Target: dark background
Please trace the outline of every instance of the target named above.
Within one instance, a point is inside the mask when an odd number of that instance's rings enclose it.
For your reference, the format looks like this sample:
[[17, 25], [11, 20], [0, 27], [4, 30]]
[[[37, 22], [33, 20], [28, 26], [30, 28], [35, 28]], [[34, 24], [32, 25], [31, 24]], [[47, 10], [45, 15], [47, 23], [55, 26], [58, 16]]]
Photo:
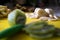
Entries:
[[[58, 0], [57, 0], [57, 4], [56, 5], [56, 0], [25, 0], [23, 4], [21, 4], [19, 5], [25, 6], [31, 6], [40, 7], [51, 6], [55, 6], [60, 5], [60, 1]], [[14, 7], [17, 3], [19, 4], [19, 0], [18, 1], [14, 0], [0, 0], [0, 5], [5, 5], [9, 7], [10, 8]]]

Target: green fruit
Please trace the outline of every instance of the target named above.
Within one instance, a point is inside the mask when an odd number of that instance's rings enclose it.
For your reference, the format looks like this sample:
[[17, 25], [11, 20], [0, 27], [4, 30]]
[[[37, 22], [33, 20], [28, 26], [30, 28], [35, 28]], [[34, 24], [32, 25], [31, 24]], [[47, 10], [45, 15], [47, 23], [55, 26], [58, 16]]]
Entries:
[[34, 34], [30, 34], [31, 37], [36, 38], [49, 38], [53, 36], [53, 34], [49, 33], [50, 34], [45, 34], [41, 35], [37, 34], [38, 35]]
[[21, 31], [24, 26], [25, 25], [17, 24], [19, 25], [15, 25], [10, 28], [7, 29], [0, 32], [0, 39], [3, 38], [5, 38], [13, 35], [20, 31]]
[[[26, 24], [25, 31], [28, 33], [39, 37], [38, 35], [40, 35], [40, 37], [44, 38], [45, 37], [52, 37], [55, 30], [54, 26], [53, 25], [49, 25], [47, 22], [43, 21], [36, 21], [36, 22], [28, 24], [27, 26]], [[51, 34], [51, 36], [47, 36], [50, 35]], [[35, 34], [39, 34], [37, 35]]]
[[20, 9], [16, 9], [12, 11], [8, 16], [8, 21], [10, 24], [11, 25], [21, 24], [25, 25], [26, 17], [23, 11], [19, 10]]

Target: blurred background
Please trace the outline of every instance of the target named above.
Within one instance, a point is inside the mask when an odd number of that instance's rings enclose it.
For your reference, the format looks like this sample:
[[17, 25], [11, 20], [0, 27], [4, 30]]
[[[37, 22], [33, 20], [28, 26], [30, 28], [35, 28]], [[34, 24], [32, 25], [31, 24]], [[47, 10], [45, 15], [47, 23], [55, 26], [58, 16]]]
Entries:
[[16, 9], [16, 8], [20, 9], [24, 11], [34, 11], [34, 9], [38, 7], [41, 8], [50, 8], [54, 9], [55, 13], [60, 13], [60, 0], [0, 0], [0, 5], [4, 5], [11, 9]]
[[55, 7], [60, 6], [60, 0], [52, 0], [54, 1], [50, 0], [0, 0], [0, 5], [6, 5], [10, 8], [14, 8], [13, 7], [17, 5], [15, 4], [18, 4], [22, 6], [30, 6], [33, 7], [31, 6], [38, 7], [53, 7], [57, 6]]

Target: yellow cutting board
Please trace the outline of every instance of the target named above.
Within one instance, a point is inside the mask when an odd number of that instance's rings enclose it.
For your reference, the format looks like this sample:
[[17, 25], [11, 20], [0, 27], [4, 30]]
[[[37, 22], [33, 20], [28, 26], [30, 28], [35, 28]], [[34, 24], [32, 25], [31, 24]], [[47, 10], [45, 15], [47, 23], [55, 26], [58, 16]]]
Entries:
[[[34, 39], [24, 33], [20, 33], [12, 37], [8, 38], [8, 40], [37, 40], [35, 39]], [[7, 27], [8, 29], [10, 25], [9, 24], [7, 18], [0, 20], [0, 31], [6, 29]], [[49, 24], [53, 24], [55, 27], [60, 28], [60, 21], [48, 21]], [[26, 24], [36, 21], [40, 20], [39, 19], [35, 19], [27, 18], [26, 20]], [[60, 40], [60, 37], [55, 37], [57, 38], [51, 38], [48, 40]]]

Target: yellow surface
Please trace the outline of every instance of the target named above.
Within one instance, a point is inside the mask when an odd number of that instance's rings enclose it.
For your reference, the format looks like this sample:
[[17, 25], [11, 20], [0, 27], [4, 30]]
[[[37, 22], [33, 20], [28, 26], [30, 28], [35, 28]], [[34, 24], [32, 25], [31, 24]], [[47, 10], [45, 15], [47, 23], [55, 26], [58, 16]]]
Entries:
[[7, 19], [4, 19], [0, 20], [0, 31], [1, 31], [10, 27]]
[[[0, 20], [0, 31], [2, 31], [6, 29], [11, 27], [9, 24], [8, 20], [7, 19], [7, 18]], [[26, 20], [26, 24], [30, 23], [30, 22], [38, 21], [38, 19], [32, 19], [31, 21], [31, 18], [27, 18]], [[33, 21], [33, 20], [34, 20], [35, 21]]]
[[[33, 39], [24, 33], [20, 34], [20, 33], [16, 35], [16, 36], [8, 38], [8, 39], [13, 40], [36, 40], [34, 39]], [[7, 19], [2, 19], [4, 20], [0, 20], [0, 31], [10, 27]], [[60, 21], [48, 21], [49, 24], [52, 24], [56, 26], [54, 27], [60, 28]], [[27, 24], [31, 22], [38, 21], [38, 19], [35, 19], [27, 18], [26, 23]], [[60, 40], [60, 37], [56, 37], [58, 38], [52, 38], [48, 40]]]

